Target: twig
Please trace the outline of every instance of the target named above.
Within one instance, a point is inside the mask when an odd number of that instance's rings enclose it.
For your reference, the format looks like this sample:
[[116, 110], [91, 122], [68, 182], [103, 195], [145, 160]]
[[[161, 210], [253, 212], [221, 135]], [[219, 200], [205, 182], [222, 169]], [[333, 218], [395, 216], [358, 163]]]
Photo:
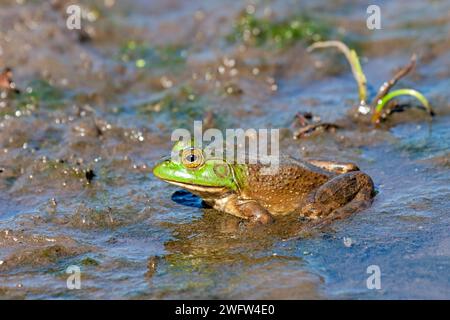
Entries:
[[412, 71], [415, 67], [416, 63], [416, 56], [417, 55], [413, 54], [408, 64], [400, 69], [394, 76], [392, 79], [384, 83], [383, 84], [380, 88], [376, 96], [373, 100], [371, 106], [373, 110], [375, 109], [383, 97], [387, 95], [392, 87], [402, 78]]
[[315, 132], [319, 130], [327, 131], [339, 129], [340, 127], [337, 125], [333, 123], [316, 123], [318, 124], [313, 124], [307, 125], [299, 129], [294, 133], [293, 138], [295, 139], [299, 139], [306, 136], [310, 135]]

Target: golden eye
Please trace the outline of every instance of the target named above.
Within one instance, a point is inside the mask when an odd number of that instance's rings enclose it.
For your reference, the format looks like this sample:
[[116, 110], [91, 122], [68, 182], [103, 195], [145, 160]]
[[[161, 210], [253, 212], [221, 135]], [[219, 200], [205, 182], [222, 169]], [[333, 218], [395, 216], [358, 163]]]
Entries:
[[196, 168], [200, 166], [204, 163], [204, 158], [201, 150], [194, 148], [183, 149], [181, 159], [184, 166], [188, 168]]

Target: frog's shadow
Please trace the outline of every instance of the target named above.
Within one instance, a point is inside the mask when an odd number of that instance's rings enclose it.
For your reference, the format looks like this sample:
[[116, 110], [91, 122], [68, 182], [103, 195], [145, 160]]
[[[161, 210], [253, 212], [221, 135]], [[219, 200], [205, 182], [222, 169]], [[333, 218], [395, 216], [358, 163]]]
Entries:
[[203, 209], [207, 209], [212, 208], [207, 204], [199, 197], [187, 191], [183, 190], [177, 190], [172, 194], [171, 199], [173, 201], [178, 204], [185, 206]]

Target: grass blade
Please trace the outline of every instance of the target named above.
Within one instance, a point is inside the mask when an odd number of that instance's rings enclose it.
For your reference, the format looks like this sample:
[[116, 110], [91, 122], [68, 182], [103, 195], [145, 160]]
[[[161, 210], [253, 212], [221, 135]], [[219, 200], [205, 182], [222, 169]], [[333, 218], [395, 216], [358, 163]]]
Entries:
[[353, 75], [357, 83], [358, 87], [359, 94], [360, 106], [366, 106], [367, 92], [367, 81], [364, 73], [361, 66], [358, 55], [353, 49], [349, 49], [346, 44], [340, 41], [320, 41], [322, 42], [317, 42], [306, 49], [310, 52], [315, 49], [320, 48], [335, 47], [344, 54], [351, 67]]
[[390, 92], [380, 99], [377, 105], [374, 113], [372, 117], [372, 122], [379, 122], [381, 115], [382, 110], [387, 103], [394, 98], [400, 96], [406, 96], [404, 95], [412, 96], [419, 100], [423, 106], [428, 112], [432, 117], [434, 114], [434, 112], [425, 96], [419, 92], [413, 89], [399, 89]]

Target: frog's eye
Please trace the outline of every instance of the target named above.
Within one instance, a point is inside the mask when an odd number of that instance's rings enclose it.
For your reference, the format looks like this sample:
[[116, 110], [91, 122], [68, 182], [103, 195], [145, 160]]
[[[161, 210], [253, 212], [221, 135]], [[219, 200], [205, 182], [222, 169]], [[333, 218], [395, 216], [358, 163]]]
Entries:
[[200, 166], [204, 163], [204, 159], [202, 151], [196, 148], [189, 148], [183, 150], [181, 159], [184, 166], [188, 168], [196, 168]]

